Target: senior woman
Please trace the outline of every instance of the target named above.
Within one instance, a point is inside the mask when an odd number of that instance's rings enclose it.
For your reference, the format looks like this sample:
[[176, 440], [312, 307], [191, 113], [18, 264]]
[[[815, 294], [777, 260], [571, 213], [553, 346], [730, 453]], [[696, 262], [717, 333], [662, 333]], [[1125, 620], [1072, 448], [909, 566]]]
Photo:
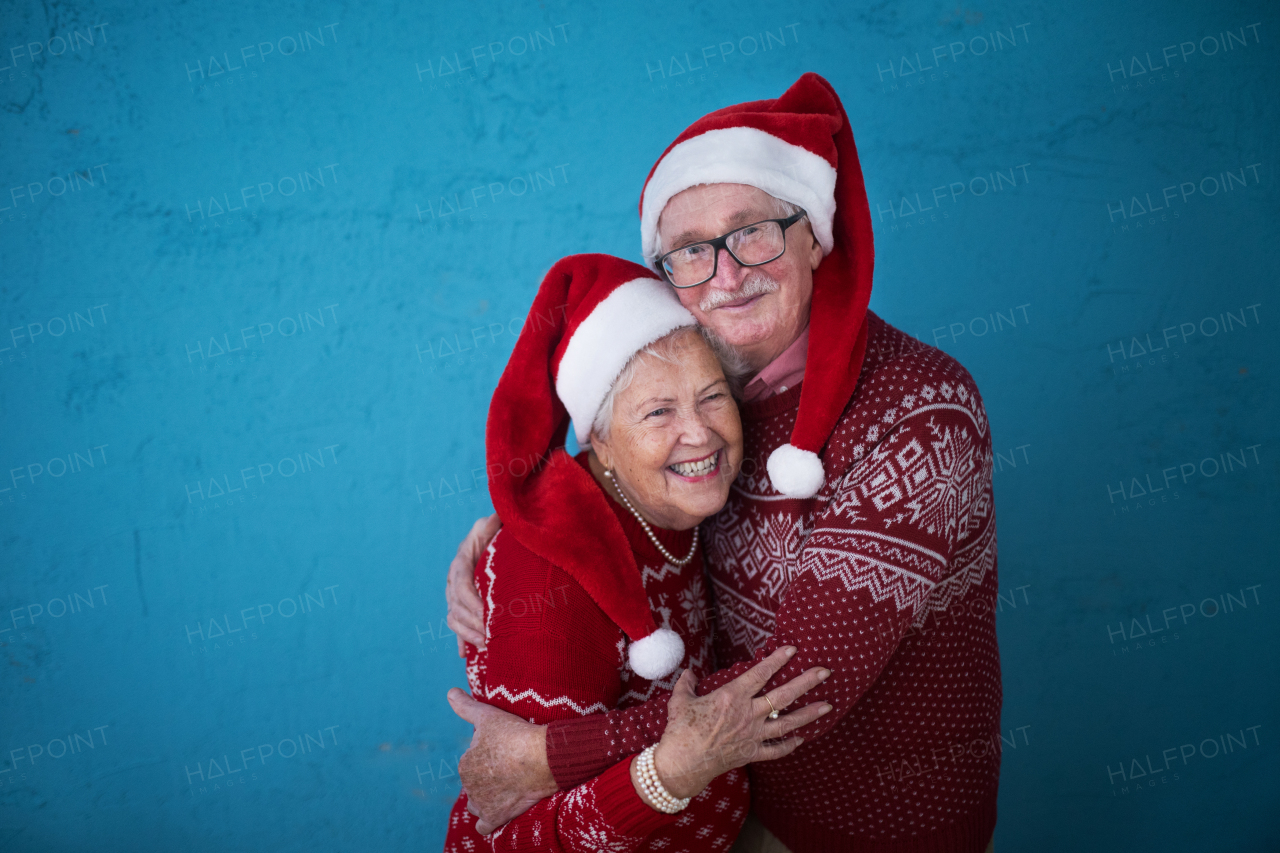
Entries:
[[[518, 818], [491, 833], [469, 813], [464, 791], [451, 812], [445, 851], [522, 850], [583, 851], [715, 851], [729, 849], [750, 809], [744, 763], [781, 757], [799, 745], [799, 739], [777, 740], [825, 712], [826, 705], [808, 706], [780, 718], [777, 713], [823, 678], [818, 667], [763, 696], [754, 695], [795, 651], [783, 649], [713, 695], [696, 696], [696, 679], [711, 672], [710, 625], [696, 525], [722, 507], [742, 459], [741, 426], [724, 372], [690, 315], [664, 285], [643, 267], [601, 254], [564, 258], [546, 275], [529, 317], [524, 328], [492, 400], [486, 438], [492, 500], [504, 524], [481, 561], [476, 579], [485, 604], [486, 650], [468, 649], [467, 677], [475, 697], [537, 723], [642, 703], [661, 691], [670, 691], [669, 722], [660, 742], [579, 787], [546, 796]], [[571, 419], [582, 452], [574, 459], [562, 448]]]

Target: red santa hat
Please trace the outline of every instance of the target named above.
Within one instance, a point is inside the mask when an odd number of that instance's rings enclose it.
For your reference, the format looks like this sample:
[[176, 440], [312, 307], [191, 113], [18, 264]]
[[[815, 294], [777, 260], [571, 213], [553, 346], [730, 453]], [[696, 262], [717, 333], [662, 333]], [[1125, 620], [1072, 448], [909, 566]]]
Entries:
[[656, 626], [629, 541], [599, 485], [563, 448], [571, 419], [580, 445], [587, 443], [595, 417], [619, 373], [637, 351], [677, 329], [697, 324], [668, 285], [639, 265], [607, 255], [586, 253], [557, 261], [543, 281], [492, 400], [485, 434], [491, 498], [507, 532], [536, 554], [567, 571], [630, 639], [628, 658], [632, 670], [648, 680], [666, 676], [677, 667], [685, 655], [681, 638], [672, 630]]
[[783, 495], [808, 499], [821, 488], [825, 475], [819, 455], [855, 389], [866, 349], [866, 312], [871, 290], [874, 256], [872, 224], [861, 170], [848, 118], [831, 84], [815, 73], [806, 73], [778, 99], [749, 102], [727, 107], [704, 116], [679, 135], [652, 168], [645, 185], [640, 206], [643, 253], [647, 262], [658, 270], [658, 221], [668, 201], [683, 190], [703, 184], [733, 183], [753, 186], [804, 209], [825, 256], [814, 275], [809, 344], [798, 416], [789, 441], [771, 454], [766, 465], [772, 485]]

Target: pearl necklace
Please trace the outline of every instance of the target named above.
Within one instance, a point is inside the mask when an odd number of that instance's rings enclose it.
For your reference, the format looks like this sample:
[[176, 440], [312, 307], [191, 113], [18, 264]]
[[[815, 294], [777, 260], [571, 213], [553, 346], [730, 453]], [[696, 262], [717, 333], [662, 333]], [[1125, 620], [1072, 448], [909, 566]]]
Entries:
[[694, 528], [691, 547], [688, 555], [682, 559], [678, 559], [667, 550], [658, 539], [649, 525], [630, 501], [616, 479], [611, 469], [605, 469], [604, 474], [610, 480], [623, 503], [643, 528], [651, 542], [660, 553], [668, 562], [677, 567], [683, 567], [692, 561], [698, 545], [698, 528]]

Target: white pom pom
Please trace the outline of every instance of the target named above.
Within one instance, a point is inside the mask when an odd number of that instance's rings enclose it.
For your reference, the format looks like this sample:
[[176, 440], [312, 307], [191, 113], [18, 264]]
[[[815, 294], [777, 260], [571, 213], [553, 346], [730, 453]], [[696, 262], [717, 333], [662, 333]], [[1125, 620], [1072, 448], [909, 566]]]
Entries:
[[655, 680], [667, 676], [677, 668], [684, 656], [684, 645], [678, 634], [668, 628], [660, 628], [648, 636], [632, 642], [629, 647], [628, 658], [631, 669], [638, 675], [649, 680]]
[[824, 470], [820, 458], [813, 452], [800, 449], [790, 444], [784, 444], [773, 451], [767, 461], [767, 470], [773, 487], [782, 494], [792, 498], [805, 499], [812, 497], [822, 487], [824, 480]]

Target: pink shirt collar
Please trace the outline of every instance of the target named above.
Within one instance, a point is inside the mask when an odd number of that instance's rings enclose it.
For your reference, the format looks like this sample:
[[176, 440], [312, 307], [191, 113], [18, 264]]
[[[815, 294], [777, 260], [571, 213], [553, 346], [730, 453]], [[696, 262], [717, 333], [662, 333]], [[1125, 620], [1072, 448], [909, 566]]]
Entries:
[[745, 402], [753, 402], [771, 397], [787, 391], [803, 380], [809, 339], [808, 326], [787, 348], [756, 375], [746, 386], [743, 393]]

